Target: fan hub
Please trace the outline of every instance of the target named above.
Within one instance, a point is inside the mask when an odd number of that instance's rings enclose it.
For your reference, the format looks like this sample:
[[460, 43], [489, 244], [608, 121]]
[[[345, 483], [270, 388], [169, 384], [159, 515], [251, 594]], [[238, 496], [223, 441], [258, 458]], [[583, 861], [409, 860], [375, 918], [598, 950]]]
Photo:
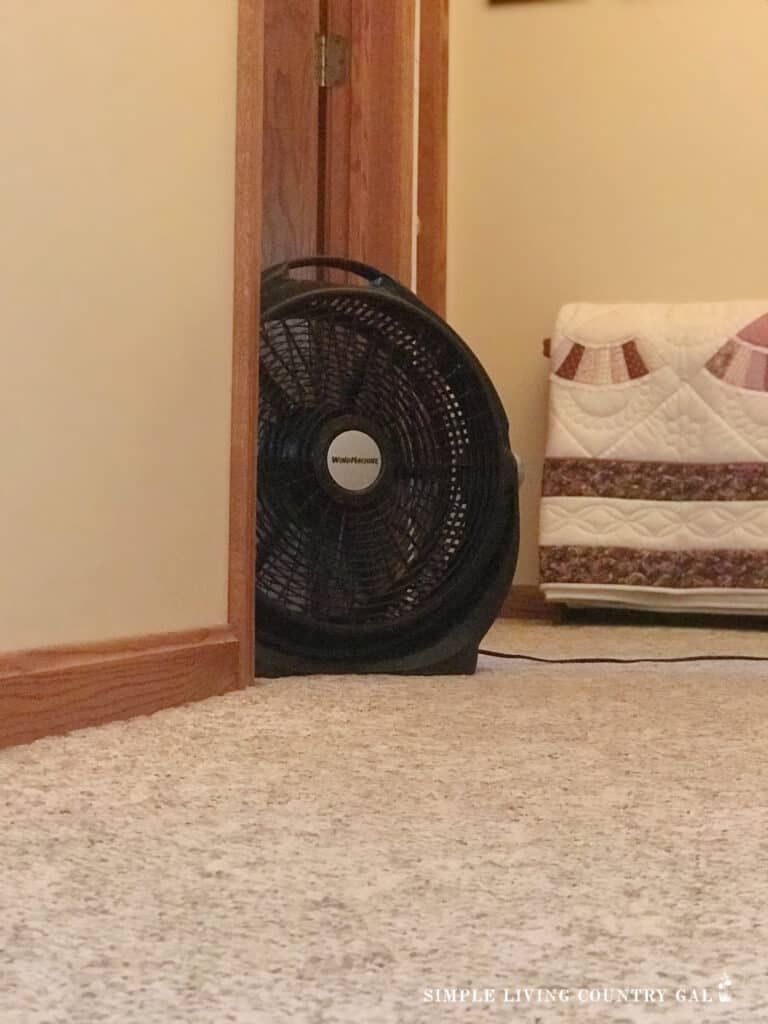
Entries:
[[361, 507], [377, 500], [391, 479], [393, 467], [392, 449], [387, 434], [368, 418], [354, 415], [341, 415], [327, 421], [316, 435], [312, 444], [314, 469], [321, 486], [336, 501], [350, 507]]
[[344, 490], [356, 493], [367, 491], [377, 483], [382, 471], [382, 453], [380, 447], [371, 435], [361, 430], [347, 429], [336, 435], [328, 446], [326, 456], [326, 465], [328, 473], [335, 484]]

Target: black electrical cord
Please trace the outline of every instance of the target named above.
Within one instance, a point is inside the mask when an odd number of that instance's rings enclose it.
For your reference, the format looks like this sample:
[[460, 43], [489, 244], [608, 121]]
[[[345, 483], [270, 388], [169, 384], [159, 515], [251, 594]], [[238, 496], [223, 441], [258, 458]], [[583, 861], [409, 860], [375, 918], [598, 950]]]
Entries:
[[480, 648], [479, 654], [489, 657], [526, 661], [545, 664], [629, 664], [652, 663], [675, 663], [717, 661], [762, 662], [768, 661], [768, 656], [732, 655], [701, 655], [670, 657], [629, 658], [597, 657], [571, 658], [547, 658], [515, 653], [499, 652]]

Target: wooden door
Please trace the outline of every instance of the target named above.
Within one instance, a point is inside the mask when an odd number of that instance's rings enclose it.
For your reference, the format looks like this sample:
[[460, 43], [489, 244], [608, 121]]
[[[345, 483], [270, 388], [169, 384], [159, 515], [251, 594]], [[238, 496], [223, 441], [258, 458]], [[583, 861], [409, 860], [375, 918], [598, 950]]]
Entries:
[[[415, 222], [416, 0], [266, 0], [265, 39], [265, 74], [263, 260], [265, 266], [286, 259], [318, 253], [345, 256], [372, 264], [406, 282], [412, 282]], [[320, 86], [317, 73], [317, 35], [340, 35], [349, 42], [349, 70], [345, 81], [328, 89]]]
[[416, 225], [414, 183], [416, 130], [415, 117], [417, 84], [415, 54], [416, 28], [416, 0], [397, 0], [383, 4], [378, 0], [328, 0], [328, 22], [332, 31], [350, 39], [350, 69], [348, 86], [328, 92], [324, 153], [327, 187], [324, 220], [325, 239], [330, 251], [342, 251], [374, 265], [406, 283], [413, 283], [413, 254]]
[[318, 162], [320, 131], [320, 91], [316, 71], [316, 39], [321, 27], [320, 0], [266, 0], [264, 28], [264, 99], [262, 261], [264, 268], [284, 260], [319, 253], [323, 247], [318, 232], [320, 201], [320, 170]]

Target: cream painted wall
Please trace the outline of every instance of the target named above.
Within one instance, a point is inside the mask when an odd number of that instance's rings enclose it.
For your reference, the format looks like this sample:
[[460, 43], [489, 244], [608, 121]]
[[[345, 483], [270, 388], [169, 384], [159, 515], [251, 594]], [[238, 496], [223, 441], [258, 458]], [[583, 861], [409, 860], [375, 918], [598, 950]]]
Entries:
[[228, 490], [237, 1], [230, 0], [2, 0], [0, 18], [0, 651], [178, 629], [227, 621]]
[[486, 0], [451, 0], [450, 165], [449, 198], [449, 317], [479, 354], [500, 390], [509, 414], [512, 442], [526, 460], [527, 481], [523, 491], [523, 546], [517, 582], [536, 582], [537, 504], [545, 429], [547, 363], [541, 356], [541, 339], [550, 334], [558, 308], [565, 301], [681, 301], [765, 296], [768, 292], [768, 2], [764, 0], [541, 0], [492, 6]]

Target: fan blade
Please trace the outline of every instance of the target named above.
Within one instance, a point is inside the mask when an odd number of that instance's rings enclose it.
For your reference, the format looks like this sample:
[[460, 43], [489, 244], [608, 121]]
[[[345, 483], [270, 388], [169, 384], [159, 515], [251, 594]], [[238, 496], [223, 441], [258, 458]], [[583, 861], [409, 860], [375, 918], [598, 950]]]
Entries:
[[293, 397], [288, 393], [284, 387], [274, 376], [266, 360], [261, 360], [259, 368], [259, 385], [262, 402], [261, 409], [265, 413], [264, 399], [276, 406], [281, 415], [290, 415], [300, 406]]

